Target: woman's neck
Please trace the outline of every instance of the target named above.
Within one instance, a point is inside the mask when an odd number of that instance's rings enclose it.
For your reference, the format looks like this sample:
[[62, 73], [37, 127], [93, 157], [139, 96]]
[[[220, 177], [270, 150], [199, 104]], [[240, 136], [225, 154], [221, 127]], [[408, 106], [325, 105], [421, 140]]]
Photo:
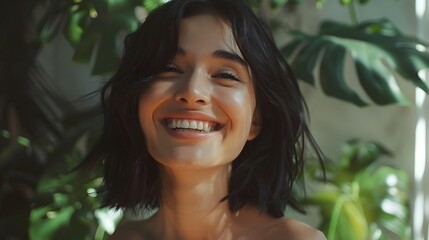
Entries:
[[230, 171], [230, 166], [224, 166], [202, 170], [188, 169], [183, 170], [177, 169], [162, 168], [161, 172], [162, 186], [162, 200], [160, 210], [153, 218], [157, 231], [163, 239], [218, 239], [221, 235], [225, 236], [235, 217], [229, 210], [227, 201], [220, 202], [220, 200], [228, 194], [228, 182]]

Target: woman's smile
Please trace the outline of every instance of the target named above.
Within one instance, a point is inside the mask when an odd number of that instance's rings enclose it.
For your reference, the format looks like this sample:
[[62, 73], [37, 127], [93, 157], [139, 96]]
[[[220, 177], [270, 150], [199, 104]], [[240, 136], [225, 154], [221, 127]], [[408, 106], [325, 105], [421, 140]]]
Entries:
[[199, 132], [208, 133], [220, 128], [217, 128], [218, 125], [216, 123], [212, 123], [199, 120], [191, 119], [167, 119], [165, 120], [165, 124], [170, 130], [177, 131], [184, 131]]
[[218, 122], [215, 118], [208, 115], [200, 112], [186, 111], [182, 111], [174, 114], [170, 114], [168, 117], [161, 120], [162, 124], [170, 135], [175, 138], [185, 140], [199, 140], [210, 137], [219, 132], [225, 125], [225, 124]]

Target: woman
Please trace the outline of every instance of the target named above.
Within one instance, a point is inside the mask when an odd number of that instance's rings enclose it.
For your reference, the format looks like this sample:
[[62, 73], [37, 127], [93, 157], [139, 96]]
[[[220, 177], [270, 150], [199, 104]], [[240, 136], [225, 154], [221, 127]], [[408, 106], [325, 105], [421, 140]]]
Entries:
[[319, 151], [310, 134], [304, 119], [305, 105], [296, 80], [277, 48], [267, 26], [256, 17], [243, 0], [173, 0], [153, 11], [139, 29], [126, 38], [124, 55], [117, 73], [104, 87], [102, 91], [105, 125], [101, 139], [87, 159], [88, 165], [103, 160], [105, 205], [117, 208], [158, 210], [153, 216], [146, 220], [121, 224], [110, 239], [300, 239], [309, 240], [326, 239], [320, 232], [304, 224], [283, 216], [284, 209], [288, 205], [300, 210], [297, 200], [291, 192], [293, 184], [302, 171], [304, 142], [308, 141], [320, 157]]

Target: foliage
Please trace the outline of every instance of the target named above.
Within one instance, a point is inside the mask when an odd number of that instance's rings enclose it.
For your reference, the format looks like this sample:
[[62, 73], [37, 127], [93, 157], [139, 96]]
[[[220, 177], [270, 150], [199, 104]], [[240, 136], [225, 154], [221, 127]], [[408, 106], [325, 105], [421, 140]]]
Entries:
[[[340, 162], [327, 162], [327, 183], [323, 190], [316, 192], [307, 200], [307, 204], [316, 206], [320, 208], [323, 219], [321, 227], [329, 240], [341, 239], [356, 240], [374, 240], [389, 239], [392, 234], [402, 239], [410, 239], [409, 218], [407, 194], [408, 183], [407, 174], [403, 171], [380, 163], [381, 156], [391, 155], [386, 149], [376, 143], [353, 140], [344, 146]], [[316, 180], [319, 173], [315, 171], [308, 171], [309, 176]]]
[[121, 217], [121, 212], [101, 208], [99, 196], [97, 196], [96, 190], [100, 185], [102, 181], [100, 167], [86, 174], [80, 171], [72, 171], [78, 160], [82, 159], [86, 153], [86, 149], [91, 146], [93, 141], [90, 137], [99, 134], [83, 132], [76, 141], [71, 152], [59, 158], [64, 158], [64, 160], [51, 164], [39, 181], [30, 217], [30, 223], [29, 234], [31, 239], [76, 239], [101, 240], [106, 232], [111, 234], [114, 230], [114, 227]]
[[[23, 0], [21, 1], [5, 1], [5, 6], [1, 8], [0, 63], [0, 181], [0, 238], [27, 239], [29, 235], [32, 239], [102, 239], [106, 232], [111, 233], [117, 216], [100, 207], [99, 198], [94, 196], [93, 191], [100, 182], [100, 172], [91, 173], [86, 177], [70, 171], [80, 161], [99, 134], [101, 119], [93, 117], [99, 115], [99, 108], [80, 111], [56, 93], [44, 80], [48, 78], [37, 63], [37, 54], [43, 45], [48, 43], [59, 34], [63, 35], [74, 49], [73, 61], [91, 64], [93, 74], [108, 77], [114, 70], [118, 62], [123, 35], [135, 30], [149, 12], [166, 0]], [[363, 40], [343, 37], [344, 32], [328, 31], [323, 32], [324, 36], [312, 36], [296, 32], [295, 37], [300, 38], [307, 44], [313, 44], [312, 40], [322, 39], [325, 44], [334, 45], [336, 49], [343, 48], [347, 51], [357, 50], [352, 42]], [[300, 4], [303, 0], [250, 0], [257, 12], [264, 3], [274, 10], [292, 9]], [[363, 29], [332, 24], [322, 28], [335, 26], [346, 31], [354, 31], [357, 36], [364, 36]], [[406, 39], [413, 44], [421, 42], [402, 36], [393, 26], [394, 37], [384, 36], [387, 40]], [[414, 65], [414, 55], [426, 61], [425, 53], [418, 53], [412, 50], [403, 52]], [[391, 85], [368, 85], [371, 91], [392, 92]], [[339, 0], [343, 5], [351, 7], [356, 0]], [[375, 44], [375, 48], [390, 57], [390, 52]], [[344, 79], [338, 78], [336, 83], [325, 83], [331, 86], [345, 83]], [[395, 91], [390, 98], [403, 100]], [[288, 52], [299, 51], [288, 46], [284, 51]], [[316, 0], [317, 6], [322, 6], [325, 0]], [[390, 24], [386, 20], [381, 26], [382, 30]], [[41, 18], [34, 17], [35, 12], [42, 14]], [[419, 82], [417, 78], [410, 78], [415, 83]], [[30, 32], [36, 24], [38, 30]], [[335, 91], [343, 91], [343, 88], [334, 88]], [[337, 62], [344, 58], [339, 54]], [[369, 1], [361, 0], [358, 3], [365, 3]], [[377, 67], [376, 71], [384, 72]]]
[[99, 114], [99, 106], [93, 109], [77, 110], [73, 103], [67, 101], [56, 93], [53, 87], [46, 83], [46, 76], [38, 64], [36, 58], [41, 47], [61, 32], [75, 49], [74, 60], [94, 63], [93, 74], [102, 74], [113, 70], [118, 58], [115, 45], [120, 33], [134, 30], [138, 26], [134, 5], [143, 5], [142, 1], [94, 0], [25, 0], [21, 1], [6, 1], [1, 9], [0, 66], [0, 130], [2, 134], [0, 140], [0, 239], [47, 239], [72, 238], [93, 239], [95, 235], [102, 236], [109, 215], [99, 208], [99, 199], [87, 196], [87, 190], [94, 187], [94, 177], [86, 178], [70, 172], [73, 165], [77, 165], [84, 154], [84, 150], [76, 154], [75, 144], [85, 135], [89, 137], [88, 148], [98, 135], [101, 119], [93, 117]]
[[[93, 69], [92, 73], [96, 75], [111, 74], [115, 69], [119, 62], [120, 49], [119, 45], [122, 40], [121, 33], [128, 33], [136, 30], [139, 24], [137, 16], [138, 10], [143, 8], [143, 0], [110, 0], [106, 1], [94, 0], [51, 0], [40, 24], [42, 38], [47, 40], [52, 39], [60, 30], [74, 49], [73, 60], [78, 62], [89, 63], [94, 56]], [[145, 7], [152, 9], [163, 2], [157, 0], [145, 1]]]
[[314, 73], [318, 60], [320, 59], [319, 72], [320, 84], [325, 94], [362, 106], [369, 105], [354, 90], [347, 85], [344, 69], [346, 54], [350, 53], [355, 65], [360, 84], [371, 99], [377, 104], [407, 103], [395, 80], [400, 76], [395, 76], [395, 72], [426, 92], [429, 92], [429, 89], [418, 74], [421, 69], [429, 68], [428, 44], [413, 37], [405, 36], [387, 19], [365, 22], [355, 26], [349, 26], [330, 21], [321, 22], [319, 33], [313, 36], [300, 32], [293, 32], [294, 40], [282, 49], [284, 56], [296, 55], [291, 62], [292, 67], [297, 77], [312, 85], [316, 85]]

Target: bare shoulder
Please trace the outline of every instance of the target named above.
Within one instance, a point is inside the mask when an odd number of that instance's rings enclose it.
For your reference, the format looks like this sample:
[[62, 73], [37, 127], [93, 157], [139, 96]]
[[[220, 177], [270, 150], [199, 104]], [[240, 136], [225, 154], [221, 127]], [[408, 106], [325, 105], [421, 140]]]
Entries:
[[289, 240], [326, 240], [326, 238], [322, 232], [302, 222], [284, 217], [275, 221], [267, 230], [264, 235], [263, 239], [268, 239]]
[[240, 209], [240, 225], [244, 233], [240, 239], [275, 240], [326, 240], [324, 234], [320, 231], [302, 222], [286, 217], [274, 218], [252, 207]]
[[106, 239], [109, 240], [143, 240], [152, 239], [148, 231], [147, 230], [147, 225], [145, 221], [126, 221], [121, 223], [120, 223], [113, 234]]

